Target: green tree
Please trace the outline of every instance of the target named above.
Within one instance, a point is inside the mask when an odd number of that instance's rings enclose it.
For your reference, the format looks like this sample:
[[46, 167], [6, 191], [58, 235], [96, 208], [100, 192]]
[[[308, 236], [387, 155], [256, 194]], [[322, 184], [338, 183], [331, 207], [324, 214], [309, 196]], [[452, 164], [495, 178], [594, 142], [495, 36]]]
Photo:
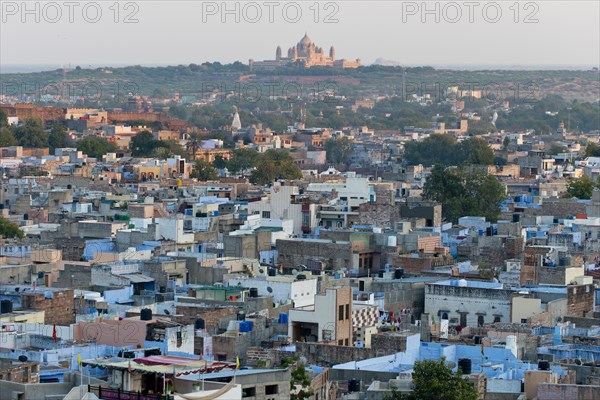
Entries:
[[585, 151], [585, 157], [600, 157], [600, 145], [595, 143], [589, 143], [586, 148]]
[[505, 136], [503, 140], [503, 147], [505, 150], [508, 149], [508, 148], [510, 144], [510, 140], [509, 136]]
[[177, 142], [173, 140], [158, 140], [153, 142], [153, 148], [150, 156], [163, 160], [174, 156], [175, 155], [185, 156], [185, 151], [183, 147]]
[[41, 148], [48, 147], [48, 135], [45, 131], [41, 121], [37, 119], [27, 119], [23, 125], [16, 128], [15, 131], [15, 136], [20, 146], [32, 148]]
[[594, 188], [599, 187], [598, 182], [595, 182], [585, 174], [581, 177], [576, 179], [569, 179], [566, 193], [565, 193], [564, 197], [568, 198], [587, 199], [591, 199]]
[[289, 180], [302, 178], [302, 174], [299, 168], [295, 165], [292, 157], [284, 150], [269, 149], [259, 157], [257, 159], [254, 166], [255, 168], [250, 175], [250, 182], [263, 185], [268, 184], [280, 179], [285, 179]]
[[219, 169], [223, 169], [227, 166], [227, 162], [221, 155], [217, 155], [214, 160], [212, 164], [215, 168]]
[[5, 110], [1, 109], [0, 110], [0, 128], [3, 128], [8, 126], [8, 116]]
[[131, 140], [129, 146], [132, 156], [137, 157], [151, 157], [153, 153], [157, 147], [161, 147], [160, 141], [154, 139], [153, 135], [150, 131], [144, 130], [135, 135]]
[[3, 147], [14, 146], [18, 144], [18, 142], [11, 129], [7, 127], [0, 127], [0, 147]]
[[304, 400], [310, 398], [314, 394], [310, 388], [311, 381], [308, 375], [305, 367], [303, 363], [297, 363], [291, 372], [290, 388], [291, 392], [290, 395], [290, 399], [295, 400]]
[[0, 236], [4, 238], [17, 238], [22, 239], [24, 236], [24, 232], [20, 229], [18, 225], [0, 216]]
[[476, 389], [463, 378], [460, 371], [455, 372], [445, 363], [445, 356], [438, 360], [426, 360], [416, 361], [414, 365], [414, 371], [412, 375], [413, 383], [413, 392], [405, 394], [394, 390], [391, 395], [386, 396], [385, 400], [475, 400], [479, 397]]
[[495, 176], [489, 174], [481, 168], [468, 168], [462, 167], [449, 169], [437, 164], [433, 169], [424, 186], [423, 198], [441, 203], [443, 216], [449, 221], [456, 222], [461, 216], [484, 216], [488, 221], [495, 222], [500, 214], [499, 203], [506, 199], [506, 192], [504, 187]]
[[473, 137], [462, 142], [458, 145], [459, 155], [456, 163], [463, 163], [479, 165], [493, 165], [494, 153], [487, 141], [481, 138]]
[[202, 159], [196, 160], [190, 175], [193, 178], [203, 181], [211, 181], [218, 180], [219, 176], [216, 169], [212, 165], [206, 161]]
[[90, 157], [93, 157], [99, 159], [104, 155], [111, 152], [115, 152], [117, 150], [117, 146], [114, 142], [110, 142], [105, 139], [96, 137], [87, 137], [77, 142], [77, 149], [81, 151]]
[[455, 165], [455, 156], [457, 143], [453, 138], [448, 135], [434, 134], [420, 142], [409, 142], [404, 145], [404, 158], [409, 165], [415, 165], [422, 164], [428, 166], [438, 164], [442, 164], [447, 166], [451, 165]]
[[241, 148], [233, 151], [232, 156], [227, 162], [227, 167], [229, 171], [234, 174], [242, 173], [247, 170], [251, 169], [259, 158], [260, 154], [256, 150], [249, 148]]
[[329, 163], [336, 164], [344, 164], [348, 165], [350, 163], [352, 156], [354, 152], [353, 148], [352, 143], [347, 137], [339, 137], [341, 138], [327, 140], [325, 143], [326, 156]]
[[50, 153], [53, 154], [56, 148], [66, 147], [69, 146], [70, 142], [66, 129], [61, 124], [55, 124], [52, 128], [48, 137], [48, 141], [50, 149]]

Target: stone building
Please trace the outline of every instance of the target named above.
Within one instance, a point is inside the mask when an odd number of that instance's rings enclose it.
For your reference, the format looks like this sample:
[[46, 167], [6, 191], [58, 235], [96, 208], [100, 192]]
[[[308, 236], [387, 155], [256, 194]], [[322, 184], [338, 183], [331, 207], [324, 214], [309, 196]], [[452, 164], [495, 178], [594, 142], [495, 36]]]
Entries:
[[269, 60], [259, 61], [249, 60], [250, 68], [254, 70], [264, 70], [275, 69], [291, 63], [298, 63], [306, 68], [317, 66], [323, 66], [343, 68], [356, 68], [362, 65], [360, 59], [352, 60], [340, 59], [336, 59], [335, 50], [332, 45], [327, 56], [324, 49], [315, 45], [311, 39], [305, 34], [303, 38], [294, 46], [288, 49], [287, 53], [287, 57], [283, 57], [281, 47], [277, 46], [275, 60]]

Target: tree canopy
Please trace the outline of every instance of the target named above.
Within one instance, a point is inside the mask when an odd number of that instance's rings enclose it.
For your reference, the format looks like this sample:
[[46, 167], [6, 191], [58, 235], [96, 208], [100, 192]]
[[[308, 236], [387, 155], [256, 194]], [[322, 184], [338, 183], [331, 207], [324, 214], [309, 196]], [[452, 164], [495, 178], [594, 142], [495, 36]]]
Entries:
[[416, 165], [421, 164], [426, 166], [440, 164], [447, 166], [466, 164], [489, 165], [493, 164], [494, 156], [493, 151], [489, 145], [484, 139], [475, 137], [465, 140], [459, 143], [450, 136], [442, 134], [434, 134], [420, 142], [412, 142], [406, 143], [404, 151], [404, 157], [408, 165]]
[[23, 125], [17, 127], [14, 132], [16, 138], [20, 146], [31, 148], [41, 148], [48, 147], [48, 135], [45, 131], [41, 121], [37, 119], [27, 119]]
[[114, 143], [102, 138], [94, 137], [87, 137], [77, 142], [77, 149], [88, 155], [89, 157], [93, 157], [99, 159], [104, 155], [111, 152], [115, 152], [117, 149], [117, 145]]
[[263, 153], [256, 159], [254, 164], [255, 168], [250, 175], [249, 180], [255, 184], [268, 184], [280, 179], [298, 179], [302, 178], [302, 174], [299, 168], [294, 163], [292, 156], [284, 150], [270, 149]]
[[488, 221], [495, 222], [500, 214], [499, 203], [506, 199], [506, 192], [504, 186], [498, 181], [496, 177], [479, 168], [446, 168], [437, 164], [432, 170], [424, 186], [423, 198], [441, 203], [443, 216], [448, 220], [455, 223], [461, 216], [484, 216]]
[[21, 239], [24, 237], [24, 233], [19, 227], [19, 226], [3, 217], [0, 216], [0, 235], [4, 238], [17, 238]]
[[195, 161], [190, 177], [203, 181], [211, 181], [218, 180], [219, 176], [216, 169], [209, 163], [203, 159], [199, 159]]
[[412, 377], [414, 390], [410, 393], [403, 393], [394, 391], [384, 399], [388, 400], [476, 400], [479, 396], [477, 390], [463, 378], [460, 371], [454, 372], [446, 363], [445, 356], [438, 360], [421, 360], [415, 362]]
[[327, 140], [325, 143], [326, 156], [329, 163], [336, 164], [344, 164], [348, 165], [350, 163], [352, 156], [354, 152], [353, 148], [352, 143], [347, 137], [339, 137], [341, 138]]
[[594, 182], [591, 178], [586, 175], [584, 175], [579, 178], [575, 179], [569, 179], [566, 193], [565, 193], [564, 197], [568, 198], [587, 199], [591, 199], [594, 189], [600, 188], [600, 182]]
[[52, 128], [48, 137], [48, 141], [50, 149], [50, 153], [53, 154], [55, 149], [58, 148], [66, 147], [70, 145], [70, 140], [66, 130], [64, 126], [59, 124], [55, 124]]

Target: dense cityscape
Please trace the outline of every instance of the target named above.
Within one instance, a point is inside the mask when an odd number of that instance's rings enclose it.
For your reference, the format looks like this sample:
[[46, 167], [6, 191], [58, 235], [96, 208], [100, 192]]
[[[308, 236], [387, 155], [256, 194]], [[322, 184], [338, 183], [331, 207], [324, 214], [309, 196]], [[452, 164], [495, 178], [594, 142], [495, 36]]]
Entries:
[[295, 45], [272, 43], [272, 59], [156, 67], [88, 67], [69, 64], [53, 71], [0, 73], [0, 398], [16, 400], [101, 399], [176, 400], [354, 400], [443, 399], [451, 400], [600, 399], [600, 74], [598, 67], [576, 70], [450, 69], [338, 58], [337, 52], [355, 56], [352, 49], [316, 45], [307, 31]]

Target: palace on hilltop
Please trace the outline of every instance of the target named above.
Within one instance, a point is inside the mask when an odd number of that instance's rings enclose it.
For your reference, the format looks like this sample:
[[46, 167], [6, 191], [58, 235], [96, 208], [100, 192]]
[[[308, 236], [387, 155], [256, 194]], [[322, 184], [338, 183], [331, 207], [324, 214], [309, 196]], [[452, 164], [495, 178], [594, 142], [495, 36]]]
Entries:
[[325, 53], [324, 49], [315, 45], [313, 41], [305, 34], [303, 38], [294, 46], [288, 49], [287, 53], [287, 57], [283, 57], [281, 48], [279, 45], [276, 50], [275, 60], [271, 60], [255, 61], [251, 59], [249, 61], [250, 68], [253, 70], [266, 70], [273, 69], [284, 66], [290, 63], [298, 63], [307, 68], [315, 66], [326, 66], [342, 68], [358, 68], [361, 64], [360, 59], [352, 60], [340, 59], [336, 59], [335, 54], [335, 50], [333, 46], [330, 48], [328, 57]]

